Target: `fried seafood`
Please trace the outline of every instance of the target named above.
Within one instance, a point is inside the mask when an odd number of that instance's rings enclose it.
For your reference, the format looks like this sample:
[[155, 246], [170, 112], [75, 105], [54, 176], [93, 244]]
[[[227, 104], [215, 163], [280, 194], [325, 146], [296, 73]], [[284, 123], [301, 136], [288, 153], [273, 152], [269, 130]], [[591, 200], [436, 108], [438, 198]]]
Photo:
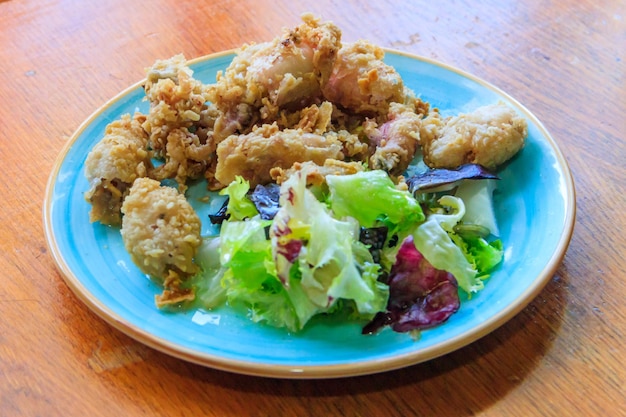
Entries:
[[210, 99], [222, 113], [216, 122], [215, 133], [220, 140], [234, 133], [248, 133], [253, 125], [275, 122], [281, 110], [297, 110], [320, 101], [322, 87], [328, 79], [335, 58], [340, 46], [341, 31], [331, 22], [321, 23], [310, 14], [304, 14], [303, 23], [292, 30], [285, 31], [283, 36], [266, 43], [245, 45], [238, 50], [236, 56], [224, 73], [218, 73], [217, 82], [209, 87]]
[[334, 63], [328, 82], [324, 84], [322, 89], [325, 99], [334, 103], [351, 112], [374, 116], [387, 114], [390, 102], [404, 102], [406, 98], [406, 91], [401, 77], [394, 68], [383, 62], [384, 52], [382, 48], [362, 40], [352, 43], [343, 45]]
[[320, 134], [324, 134], [332, 128], [331, 123], [332, 121], [333, 107], [332, 103], [325, 101], [318, 105], [314, 104], [297, 112], [287, 114], [283, 114], [281, 118], [278, 122], [281, 128], [288, 128], [292, 127], [296, 129], [300, 129], [305, 132]]
[[90, 220], [94, 222], [98, 221], [103, 224], [110, 225], [119, 225], [121, 221], [121, 208], [123, 200], [132, 184], [136, 178], [148, 176], [149, 171], [152, 167], [151, 159], [147, 149], [148, 137], [142, 126], [145, 121], [145, 116], [138, 113], [132, 118], [129, 114], [124, 115], [119, 119], [107, 125], [104, 136], [94, 147], [88, 155], [85, 164], [85, 174], [91, 188], [85, 193], [86, 200], [91, 203]]
[[247, 135], [232, 135], [220, 143], [217, 148], [218, 161], [215, 176], [219, 182], [226, 185], [233, 181], [237, 175], [249, 181], [251, 187], [271, 181], [270, 170], [277, 167], [287, 169], [297, 162], [313, 161], [321, 166], [328, 159], [344, 159], [344, 144], [355, 140], [355, 136], [345, 131], [336, 132], [332, 131], [324, 134], [317, 134], [295, 129], [286, 129], [280, 130], [276, 123], [259, 126]]
[[327, 175], [352, 175], [366, 170], [366, 168], [362, 163], [356, 162], [349, 162], [332, 159], [327, 159], [322, 166], [310, 161], [301, 163], [297, 162], [293, 164], [291, 168], [287, 169], [278, 168], [273, 168], [270, 172], [271, 177], [277, 184], [281, 184], [287, 180], [290, 176], [300, 171], [306, 172], [306, 181], [307, 185], [312, 185], [319, 186], [325, 183], [325, 179]]
[[184, 129], [174, 129], [169, 133], [165, 150], [165, 162], [153, 171], [153, 177], [158, 180], [172, 178], [176, 180], [179, 190], [184, 193], [187, 188], [187, 179], [197, 179], [207, 174], [209, 168], [209, 164], [213, 162], [215, 149], [213, 142], [204, 144], [199, 144], [198, 136]]
[[281, 119], [277, 124], [280, 130], [297, 130], [303, 133], [313, 133], [319, 135], [323, 135], [329, 132], [336, 132], [343, 145], [342, 153], [347, 158], [358, 160], [367, 160], [369, 150], [367, 143], [361, 141], [358, 134], [349, 134], [349, 130], [343, 126], [333, 122], [332, 118], [335, 113], [336, 108], [329, 101], [325, 101], [318, 105], [313, 105], [296, 112], [282, 115]]
[[205, 85], [192, 77], [193, 73], [187, 65], [183, 55], [177, 55], [167, 60], [157, 60], [153, 66], [147, 70], [147, 77], [144, 87], [150, 106], [150, 111], [143, 126], [149, 135], [149, 144], [156, 158], [164, 159], [165, 163], [154, 170], [154, 178], [158, 179], [175, 178], [182, 192], [187, 178], [200, 178], [210, 166], [215, 149], [212, 130], [217, 114], [215, 108], [207, 104], [208, 96]]
[[142, 272], [162, 281], [165, 290], [158, 302], [165, 303], [169, 300], [176, 302], [193, 297], [192, 293], [181, 289], [180, 285], [185, 278], [196, 273], [198, 269], [193, 260], [197, 250], [202, 241], [200, 236], [201, 224], [199, 217], [182, 194], [174, 188], [160, 185], [158, 181], [147, 178], [139, 178], [133, 184], [122, 206], [123, 215], [121, 233], [124, 244], [132, 259]]
[[462, 114], [445, 119], [441, 119], [438, 114], [434, 113], [425, 119], [421, 131], [421, 138], [424, 154], [424, 160], [429, 167], [440, 168], [455, 168], [466, 163], [475, 163], [490, 169], [494, 169], [511, 158], [523, 147], [527, 133], [527, 124], [524, 118], [517, 115], [513, 109], [500, 101], [499, 103], [481, 107], [470, 113]]
[[380, 127], [374, 120], [369, 120], [364, 123], [364, 132], [370, 140], [370, 144], [374, 147], [374, 151], [369, 160], [371, 168], [384, 170], [394, 175], [398, 175], [405, 171], [414, 157], [420, 142], [420, 129], [423, 115], [415, 113], [414, 108], [400, 103], [390, 103], [388, 118]]
[[[453, 168], [472, 162], [492, 169], [509, 159], [523, 147], [527, 131], [526, 121], [503, 103], [482, 107], [472, 112], [444, 118], [406, 86], [396, 69], [384, 63], [384, 49], [365, 41], [342, 44], [340, 30], [332, 22], [323, 22], [305, 13], [302, 23], [270, 42], [242, 46], [225, 71], [218, 73], [214, 84], [205, 84], [195, 78], [183, 55], [157, 61], [147, 70], [144, 88], [149, 107], [148, 114], [125, 115], [107, 126], [104, 137], [87, 156], [85, 173], [90, 186], [84, 197], [91, 203], [90, 220], [121, 227], [122, 240], [133, 261], [142, 272], [156, 278], [164, 290], [155, 300], [158, 307], [194, 299], [195, 295], [188, 279], [200, 270], [193, 260], [202, 242], [200, 219], [184, 196], [189, 180], [206, 177], [208, 190], [221, 190], [241, 175], [252, 189], [277, 187], [294, 175], [305, 175], [307, 186], [323, 186], [328, 175], [348, 175], [370, 170], [383, 170], [390, 174], [397, 190], [408, 190], [409, 186], [403, 176], [421, 146], [426, 165], [433, 167]], [[177, 188], [160, 185], [162, 180], [176, 180]]]

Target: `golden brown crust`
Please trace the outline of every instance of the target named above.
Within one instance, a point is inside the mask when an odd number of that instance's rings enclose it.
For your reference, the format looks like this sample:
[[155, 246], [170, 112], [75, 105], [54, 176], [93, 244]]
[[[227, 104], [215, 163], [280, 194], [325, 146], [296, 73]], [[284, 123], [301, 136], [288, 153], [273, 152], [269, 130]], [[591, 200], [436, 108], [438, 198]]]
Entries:
[[306, 13], [303, 17], [303, 23], [270, 42], [258, 44], [245, 45], [237, 51], [237, 55], [224, 73], [218, 73], [217, 82], [209, 87], [209, 99], [216, 104], [222, 113], [216, 122], [215, 132], [218, 142], [234, 133], [248, 133], [254, 124], [264, 124], [276, 122], [282, 109], [295, 110], [321, 101], [321, 87], [328, 78], [335, 58], [340, 46], [341, 31], [333, 24], [329, 22], [322, 23], [311, 15]]
[[327, 175], [349, 175], [358, 173], [366, 169], [362, 163], [356, 162], [349, 162], [332, 159], [327, 159], [322, 166], [311, 161], [303, 162], [302, 163], [296, 162], [288, 169], [276, 167], [270, 170], [270, 174], [272, 178], [276, 183], [281, 184], [287, 180], [292, 175], [299, 171], [306, 172], [307, 176], [306, 181], [307, 185], [312, 185], [319, 186], [325, 183]]
[[455, 168], [466, 163], [474, 163], [482, 165], [490, 169], [494, 169], [511, 158], [523, 147], [527, 133], [527, 125], [526, 120], [516, 114], [513, 109], [503, 103], [498, 103], [481, 107], [470, 113], [462, 114], [443, 120], [436, 114], [431, 117], [425, 119], [421, 132], [422, 142], [424, 149], [424, 160], [429, 166], [439, 168]]
[[369, 121], [364, 124], [364, 130], [375, 150], [369, 160], [371, 169], [382, 169], [394, 175], [398, 175], [405, 171], [414, 157], [420, 142], [420, 131], [422, 118], [421, 114], [416, 114], [413, 107], [398, 103], [391, 103], [389, 109], [388, 120], [379, 126], [375, 121]]
[[161, 294], [155, 296], [155, 303], [159, 309], [169, 305], [172, 305], [195, 300], [195, 291], [191, 288], [184, 288], [182, 287], [184, 280], [174, 270], [169, 270], [167, 277], [165, 277], [163, 284], [163, 290]]
[[139, 178], [134, 183], [122, 206], [123, 215], [121, 233], [125, 247], [130, 254], [133, 261], [143, 272], [156, 278], [164, 280], [171, 270], [182, 276], [192, 275], [199, 270], [193, 261], [197, 249], [201, 243], [200, 231], [201, 223], [197, 215], [185, 197], [174, 188], [160, 185], [158, 181], [147, 178]]
[[343, 45], [339, 52], [328, 81], [323, 87], [323, 92], [325, 99], [343, 107], [351, 112], [358, 113], [364, 113], [372, 116], [383, 115], [387, 113], [390, 102], [405, 102], [405, 91], [402, 79], [395, 69], [383, 62], [384, 52], [382, 48], [362, 40], [352, 43]]
[[148, 136], [142, 127], [146, 117], [138, 113], [132, 117], [128, 114], [124, 115], [119, 119], [107, 125], [104, 136], [94, 147], [87, 156], [85, 163], [85, 175], [90, 184], [90, 188], [85, 194], [86, 200], [91, 204], [90, 219], [93, 222], [99, 221], [103, 224], [112, 225], [119, 225], [121, 221], [121, 206], [130, 186], [136, 178], [148, 176], [152, 165], [150, 155], [147, 149]]
[[193, 72], [189, 68], [183, 55], [177, 55], [167, 60], [157, 60], [154, 65], [147, 70], [147, 79], [144, 85], [146, 96], [150, 104], [150, 110], [143, 127], [149, 135], [149, 144], [156, 157], [164, 160], [165, 164], [155, 170], [153, 177], [160, 180], [170, 178], [174, 178], [184, 193], [186, 180], [202, 177], [205, 171], [213, 166], [213, 156], [215, 149], [212, 131], [217, 115], [216, 110], [207, 104], [208, 96], [206, 85], [193, 78]]
[[250, 133], [246, 135], [232, 135], [218, 145], [217, 152], [218, 160], [215, 178], [221, 183], [226, 185], [233, 181], [238, 174], [250, 182], [250, 186], [267, 183], [271, 181], [270, 169], [277, 167], [287, 169], [297, 162], [312, 161], [321, 165], [327, 159], [343, 159], [343, 145], [337, 133], [332, 132], [322, 135], [291, 129], [280, 130], [276, 123], [257, 127]]

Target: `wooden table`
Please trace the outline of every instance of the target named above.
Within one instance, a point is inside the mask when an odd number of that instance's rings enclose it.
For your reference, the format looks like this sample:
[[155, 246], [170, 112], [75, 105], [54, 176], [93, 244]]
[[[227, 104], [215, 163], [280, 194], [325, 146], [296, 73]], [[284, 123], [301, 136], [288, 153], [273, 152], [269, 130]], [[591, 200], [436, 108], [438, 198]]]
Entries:
[[[17, 0], [0, 2], [0, 165], [5, 178], [0, 187], [3, 200], [0, 220], [2, 289], [0, 296], [0, 416], [258, 415], [262, 416], [379, 415], [610, 416], [626, 415], [624, 349], [626, 282], [626, 168], [626, 6], [621, 0], [540, 2], [462, 1], [424, 2], [390, 1], [216, 1], [158, 0], [140, 3], [127, 0]], [[562, 264], [539, 296], [517, 316], [491, 334], [454, 353], [408, 368], [376, 375], [332, 380], [282, 380], [238, 375], [194, 365], [147, 348], [103, 322], [74, 296], [57, 270], [47, 248], [42, 225], [42, 200], [53, 162], [79, 124], [107, 100], [144, 76], [144, 68], [155, 60], [182, 52], [190, 58], [240, 46], [243, 42], [271, 40], [284, 27], [295, 26], [305, 10], [337, 23], [347, 41], [365, 38], [380, 45], [432, 58], [472, 73], [504, 89], [539, 117], [558, 143], [574, 172], [577, 194], [577, 221], [571, 244]]]

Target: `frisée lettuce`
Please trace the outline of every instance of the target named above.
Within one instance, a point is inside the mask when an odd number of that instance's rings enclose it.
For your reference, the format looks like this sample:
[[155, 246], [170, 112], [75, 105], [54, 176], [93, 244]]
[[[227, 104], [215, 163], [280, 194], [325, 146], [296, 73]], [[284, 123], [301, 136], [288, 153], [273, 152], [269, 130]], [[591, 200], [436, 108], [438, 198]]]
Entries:
[[377, 281], [377, 267], [370, 256], [360, 249], [361, 244], [358, 240], [359, 225], [354, 218], [348, 217], [341, 219], [335, 218], [328, 207], [317, 199], [313, 193], [306, 187], [306, 172], [299, 171], [288, 179], [281, 187], [280, 208], [274, 219], [270, 232], [273, 259], [276, 266], [277, 276], [288, 288], [294, 280], [299, 280], [303, 290], [314, 304], [323, 312], [331, 308], [338, 299], [353, 300], [359, 314], [372, 315], [384, 307], [387, 297], [387, 289]]
[[[409, 331], [432, 326], [444, 320], [458, 308], [457, 287], [469, 294], [480, 290], [489, 271], [501, 261], [501, 246], [474, 234], [458, 233], [455, 229], [465, 214], [463, 199], [445, 194], [429, 206], [415, 198], [412, 193], [397, 186], [384, 171], [374, 170], [348, 175], [327, 175], [324, 187], [313, 192], [307, 185], [307, 171], [300, 170], [291, 175], [281, 186], [274, 217], [269, 219], [255, 208], [248, 182], [239, 177], [221, 192], [229, 198], [219, 236], [206, 238], [200, 257], [219, 259], [219, 265], [212, 264], [202, 275], [205, 282], [196, 287], [198, 297], [206, 308], [213, 308], [225, 303], [248, 311], [250, 319], [294, 331], [301, 330], [313, 316], [345, 310], [356, 319], [367, 321], [379, 318], [376, 330], [388, 324], [396, 331]], [[422, 282], [432, 276], [449, 283], [442, 298], [439, 282], [415, 292], [414, 297], [396, 289], [417, 282]], [[381, 256], [373, 257], [372, 245], [361, 238], [384, 230], [379, 247]], [[427, 264], [429, 275], [397, 274], [409, 264], [423, 270]], [[432, 313], [434, 304], [447, 314]], [[390, 317], [401, 318], [403, 324], [393, 323]], [[204, 292], [216, 292], [213, 297]]]
[[396, 230], [406, 229], [423, 221], [425, 217], [417, 200], [408, 192], [397, 189], [387, 173], [381, 170], [359, 172], [352, 175], [328, 175], [326, 179], [330, 192], [329, 200], [333, 211], [337, 217], [348, 216], [355, 218], [362, 227], [371, 227], [378, 221], [389, 225], [393, 225]]

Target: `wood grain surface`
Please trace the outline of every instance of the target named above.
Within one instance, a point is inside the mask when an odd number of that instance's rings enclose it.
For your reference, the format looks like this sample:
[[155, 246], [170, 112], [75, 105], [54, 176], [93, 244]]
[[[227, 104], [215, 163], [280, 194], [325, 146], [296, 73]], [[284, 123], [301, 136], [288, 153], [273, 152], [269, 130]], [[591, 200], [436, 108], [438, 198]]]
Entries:
[[[626, 5], [620, 0], [504, 1], [371, 1], [225, 0], [219, 1], [157, 0], [144, 2], [129, 0], [6, 0], [0, 2], [0, 165], [4, 178], [0, 183], [0, 272], [0, 416], [402, 416], [419, 415], [448, 416], [626, 416], [625, 386], [626, 258]], [[271, 40], [284, 27], [294, 26], [306, 10], [336, 23], [343, 31], [343, 40], [367, 39], [379, 45], [433, 58], [472, 73], [507, 91], [539, 117], [561, 147], [576, 180], [577, 220], [569, 250], [550, 282], [530, 305], [499, 329], [467, 347], [437, 359], [405, 369], [369, 376], [332, 380], [286, 380], [241, 376], [190, 364], [145, 347], [106, 324], [76, 298], [58, 272], [46, 246], [42, 223], [42, 206], [46, 183], [56, 158], [71, 134], [91, 113], [123, 89], [143, 78], [145, 68], [157, 59], [183, 52], [188, 59], [236, 47], [246, 42]]]

